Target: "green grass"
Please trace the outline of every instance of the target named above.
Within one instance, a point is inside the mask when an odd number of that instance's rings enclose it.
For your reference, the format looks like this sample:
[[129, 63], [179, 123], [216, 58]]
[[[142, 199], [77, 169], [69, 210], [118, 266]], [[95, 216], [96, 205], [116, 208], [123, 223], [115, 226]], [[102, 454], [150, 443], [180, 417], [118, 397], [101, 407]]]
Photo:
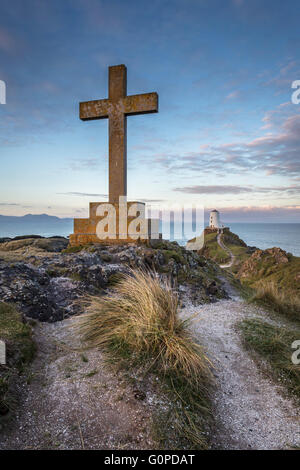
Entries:
[[6, 342], [6, 351], [7, 365], [0, 365], [0, 416], [7, 413], [12, 407], [15, 401], [14, 392], [12, 385], [17, 375], [25, 371], [26, 367], [33, 358], [35, 351], [35, 346], [32, 337], [32, 332], [31, 327], [23, 322], [20, 314], [13, 305], [2, 302], [0, 302], [0, 339]]
[[165, 250], [164, 249], [163, 254], [167, 262], [167, 264], [172, 257], [177, 263], [183, 264], [182, 265], [186, 264], [186, 260], [184, 258], [180, 253], [180, 252], [173, 250]]
[[256, 359], [262, 359], [268, 363], [268, 372], [279, 382], [285, 386], [289, 393], [293, 395], [298, 401], [300, 398], [300, 366], [293, 364], [291, 358], [293, 351], [291, 346], [294, 341], [300, 339], [300, 327], [292, 330], [286, 327], [278, 327], [270, 324], [259, 319], [245, 319], [237, 325], [242, 334], [243, 341], [246, 348], [255, 354]]
[[261, 281], [254, 294], [251, 299], [252, 302], [255, 302], [292, 320], [300, 321], [300, 298], [298, 294], [292, 291], [281, 289], [273, 282]]
[[201, 250], [201, 254], [202, 254], [207, 258], [211, 259], [217, 263], [219, 264], [226, 263], [230, 261], [230, 257], [227, 252], [222, 249], [217, 242], [217, 232], [212, 232], [214, 233], [205, 234], [204, 241], [204, 246]]
[[73, 246], [69, 245], [71, 246], [69, 246], [65, 249], [62, 250], [61, 253], [71, 254], [72, 253], [77, 253], [83, 250], [84, 248], [84, 246], [83, 245]]
[[296, 257], [292, 255], [288, 254], [288, 263], [276, 263], [274, 258], [265, 254], [262, 258], [258, 260], [253, 270], [243, 281], [246, 282], [250, 285], [257, 288], [263, 280], [269, 283], [274, 283], [281, 289], [287, 291], [292, 291], [300, 296], [300, 257]]
[[[217, 241], [217, 232], [212, 232], [214, 233], [205, 234], [205, 240], [204, 247], [202, 250], [203, 254], [208, 258], [212, 259], [219, 264], [230, 262], [231, 258], [227, 252], [220, 247]], [[239, 239], [239, 237], [232, 232], [228, 232], [223, 234], [221, 239], [225, 246], [237, 257], [237, 262], [246, 260], [249, 255], [246, 254], [247, 248], [243, 245], [243, 241]]]
[[85, 373], [85, 377], [92, 377], [98, 373], [98, 370], [95, 369], [91, 371], [86, 374]]
[[[225, 246], [234, 254], [236, 258], [234, 266], [230, 268], [230, 271], [236, 273], [240, 265], [249, 258], [250, 254], [247, 253], [248, 248], [246, 244], [234, 233], [229, 231], [225, 231], [222, 235], [221, 239]], [[217, 241], [217, 232], [205, 234], [204, 242], [204, 246], [201, 251], [204, 256], [213, 260], [219, 264], [224, 264], [230, 262], [231, 258], [227, 252], [220, 247]]]
[[168, 397], [170, 412], [167, 422], [165, 416], [159, 426], [164, 436], [164, 442], [181, 442], [180, 446], [186, 448], [204, 448], [207, 444], [204, 432], [210, 415], [209, 392], [211, 381], [210, 364], [199, 344], [195, 343], [189, 334], [187, 328], [188, 322], [178, 319], [178, 299], [168, 283], [161, 284], [157, 277], [138, 270], [123, 276], [122, 280], [115, 286], [112, 294], [105, 297], [93, 297], [89, 299], [86, 313], [78, 318], [77, 327], [83, 338], [90, 346], [100, 348], [105, 351], [112, 362], [134, 374], [138, 368], [146, 375], [158, 376]]

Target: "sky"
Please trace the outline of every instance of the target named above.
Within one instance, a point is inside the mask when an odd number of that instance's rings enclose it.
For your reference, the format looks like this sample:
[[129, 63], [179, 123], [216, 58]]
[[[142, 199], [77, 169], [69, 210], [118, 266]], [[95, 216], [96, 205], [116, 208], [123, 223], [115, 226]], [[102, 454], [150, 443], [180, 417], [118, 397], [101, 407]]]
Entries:
[[82, 101], [106, 98], [108, 93], [108, 65], [126, 64], [128, 77], [128, 95], [156, 91], [159, 95], [159, 114], [128, 116], [128, 199], [167, 204], [203, 205], [208, 210], [217, 208], [225, 222], [300, 222], [300, 104], [292, 104], [292, 82], [300, 79], [300, 42], [299, 25], [300, 3], [294, 0], [106, 0], [0, 0], [0, 79], [6, 83], [6, 104], [0, 104], [0, 215], [48, 214], [63, 217], [87, 217], [89, 201], [104, 201], [108, 191], [108, 120], [82, 122], [79, 118], [78, 103]]

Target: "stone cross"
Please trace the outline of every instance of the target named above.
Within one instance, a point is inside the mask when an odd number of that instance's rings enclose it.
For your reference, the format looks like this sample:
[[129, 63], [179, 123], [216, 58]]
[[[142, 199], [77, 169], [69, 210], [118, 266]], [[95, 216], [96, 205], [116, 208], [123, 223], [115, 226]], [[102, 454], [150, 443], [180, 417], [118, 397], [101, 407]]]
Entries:
[[127, 70], [125, 65], [109, 66], [109, 98], [105, 99], [85, 102], [80, 102], [80, 119], [85, 120], [91, 120], [109, 118], [109, 203], [119, 203], [119, 196], [127, 196], [127, 115], [134, 115], [158, 112], [158, 97], [157, 93], [150, 93], [127, 96]]

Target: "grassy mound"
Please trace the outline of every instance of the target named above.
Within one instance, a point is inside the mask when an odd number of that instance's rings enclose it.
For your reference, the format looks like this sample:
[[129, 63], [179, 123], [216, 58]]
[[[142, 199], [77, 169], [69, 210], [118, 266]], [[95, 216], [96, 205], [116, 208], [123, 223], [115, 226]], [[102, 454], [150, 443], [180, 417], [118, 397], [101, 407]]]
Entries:
[[103, 349], [126, 368], [134, 370], [138, 367], [160, 376], [168, 391], [172, 397], [171, 401], [177, 404], [173, 415], [164, 424], [169, 434], [174, 427], [174, 416], [176, 415], [177, 430], [190, 446], [201, 448], [205, 447], [205, 440], [203, 429], [205, 421], [203, 416], [209, 414], [209, 403], [208, 392], [210, 380], [210, 365], [201, 348], [190, 336], [187, 330], [187, 321], [178, 319], [178, 300], [167, 281], [163, 285], [156, 276], [140, 271], [132, 271], [130, 275], [125, 275], [119, 283], [115, 286], [113, 294], [107, 297], [95, 297], [91, 298], [86, 314], [79, 317], [77, 325], [84, 339], [89, 345]]
[[242, 266], [237, 276], [244, 282], [255, 288], [258, 288], [262, 280], [264, 280], [269, 283], [274, 283], [281, 289], [288, 291], [292, 291], [300, 293], [300, 258], [284, 251], [279, 248], [273, 248], [265, 250], [257, 250]]
[[217, 232], [213, 232], [206, 234], [205, 232], [204, 241], [204, 245], [202, 249], [200, 251], [201, 254], [207, 258], [211, 259], [216, 262], [216, 263], [221, 264], [229, 262], [231, 258], [230, 257], [226, 251], [221, 248], [217, 242]]
[[27, 364], [32, 360], [35, 351], [35, 347], [32, 338], [32, 332], [31, 327], [23, 322], [20, 314], [12, 305], [0, 302], [0, 339], [5, 342], [6, 348], [6, 365], [0, 365], [0, 416], [6, 414], [11, 408], [15, 400], [13, 388], [13, 385], [18, 374], [22, 373]]
[[271, 373], [281, 384], [285, 385], [289, 392], [300, 399], [300, 367], [292, 362], [291, 358], [293, 351], [291, 347], [292, 343], [300, 338], [300, 329], [292, 330], [285, 327], [278, 327], [262, 321], [258, 319], [247, 319], [239, 323], [238, 326], [242, 333], [244, 343], [246, 347], [260, 358], [267, 362]]
[[[218, 232], [213, 232], [211, 233], [205, 233], [204, 240], [204, 246], [201, 251], [201, 252], [205, 257], [213, 260], [219, 264], [224, 264], [230, 261], [231, 258], [228, 253], [219, 246], [217, 240]], [[247, 245], [235, 234], [228, 230], [223, 233], [221, 237], [222, 241], [227, 248], [235, 255], [238, 263], [245, 261], [249, 257]]]

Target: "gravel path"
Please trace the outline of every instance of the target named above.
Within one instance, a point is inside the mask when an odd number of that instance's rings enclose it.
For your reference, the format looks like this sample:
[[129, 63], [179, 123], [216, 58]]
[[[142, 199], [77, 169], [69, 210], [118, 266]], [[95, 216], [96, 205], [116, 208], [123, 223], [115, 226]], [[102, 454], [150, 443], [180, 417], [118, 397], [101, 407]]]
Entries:
[[235, 261], [235, 257], [231, 250], [222, 242], [222, 235], [220, 232], [217, 236], [217, 242], [222, 249], [227, 253], [230, 255], [231, 259], [229, 263], [220, 265], [221, 268], [227, 268], [231, 267], [234, 263]]
[[292, 401], [284, 397], [283, 390], [264, 375], [242, 347], [241, 341], [235, 326], [236, 322], [245, 318], [262, 316], [263, 312], [254, 306], [246, 303], [238, 297], [233, 296], [231, 300], [223, 300], [217, 303], [195, 307], [186, 305], [182, 316], [197, 315], [193, 321], [192, 327], [196, 337], [206, 350], [216, 367], [216, 392], [214, 398], [214, 413], [216, 421], [216, 427], [213, 439], [213, 447], [223, 449], [282, 449], [300, 446], [300, 414], [295, 405]]
[[29, 384], [24, 383], [23, 388], [20, 392], [22, 396], [20, 407], [17, 408], [15, 418], [6, 422], [0, 423], [0, 449], [133, 449], [151, 449], [154, 445], [150, 436], [150, 427], [152, 407], [149, 403], [153, 398], [145, 394], [145, 399], [140, 400], [138, 390], [134, 390], [123, 377], [121, 373], [115, 374], [105, 364], [101, 353], [97, 350], [83, 351], [72, 329], [74, 317], [67, 320], [50, 324], [40, 323], [35, 328], [35, 338], [39, 349], [28, 375]]

